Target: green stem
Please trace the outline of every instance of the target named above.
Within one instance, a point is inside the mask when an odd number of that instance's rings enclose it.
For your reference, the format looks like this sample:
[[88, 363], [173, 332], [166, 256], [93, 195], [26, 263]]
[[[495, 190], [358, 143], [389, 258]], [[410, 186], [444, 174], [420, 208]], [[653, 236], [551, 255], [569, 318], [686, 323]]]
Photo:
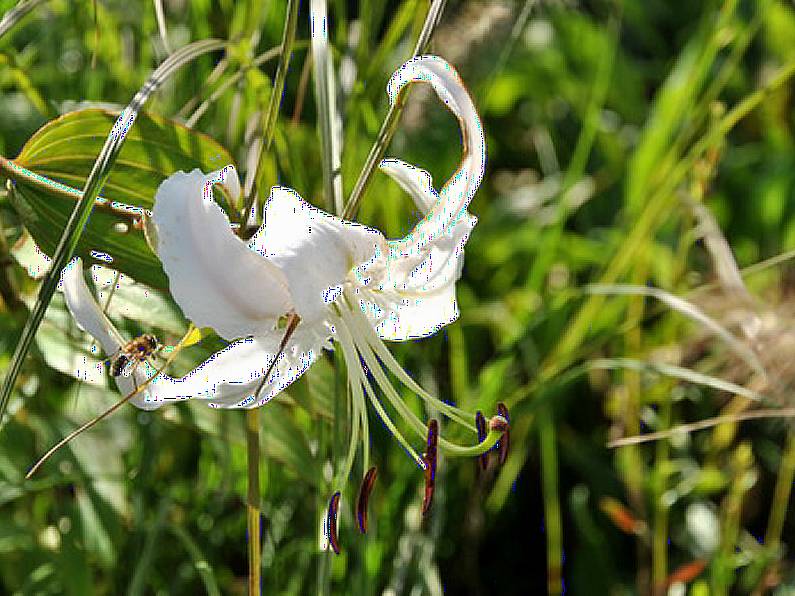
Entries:
[[[379, 131], [375, 142], [368, 155], [361, 172], [343, 212], [342, 217], [350, 220], [356, 213], [376, 167], [383, 157], [388, 146], [397, 128], [398, 122], [408, 95], [408, 90], [402, 93], [390, 107]], [[432, 34], [441, 16], [447, 0], [433, 0], [428, 12], [416, 45], [412, 54], [412, 58], [424, 52], [428, 45]]]
[[793, 478], [795, 474], [795, 433], [790, 432], [784, 452], [782, 456], [772, 505], [765, 538], [765, 544], [774, 556], [779, 557], [780, 541], [789, 500], [792, 492]]
[[752, 448], [749, 443], [743, 442], [736, 449], [732, 458], [732, 473], [729, 492], [722, 502], [720, 509], [722, 513], [720, 522], [721, 534], [721, 542], [718, 550], [714, 555], [711, 567], [712, 573], [711, 595], [724, 596], [730, 593], [731, 588], [736, 580], [736, 559], [735, 555], [740, 532], [743, 501], [747, 492], [755, 483], [754, 458]]
[[[669, 442], [661, 441], [657, 444], [653, 473], [654, 483], [653, 496], [654, 502], [652, 548], [652, 588], [654, 594], [664, 594], [666, 590], [666, 584], [668, 564], [668, 512], [669, 508], [665, 501], [664, 496], [668, 485], [669, 453]], [[662, 425], [666, 428], [670, 426], [671, 410], [671, 404], [670, 399], [665, 399], [661, 406], [662, 411], [660, 415]]]
[[288, 0], [287, 13], [282, 39], [280, 57], [267, 110], [263, 115], [262, 126], [262, 142], [259, 146], [254, 177], [255, 184], [246, 200], [244, 209], [242, 213], [242, 221], [246, 221], [251, 210], [258, 186], [259, 178], [266, 152], [270, 147], [273, 137], [276, 123], [283, 96], [287, 73], [295, 39], [299, 4], [299, 0]]
[[539, 411], [537, 422], [539, 430], [542, 483], [544, 506], [545, 530], [547, 546], [547, 593], [551, 595], [562, 594], [562, 539], [561, 518], [558, 487], [558, 468], [556, 442], [556, 434], [553, 418], [549, 406], [544, 406]]
[[260, 479], [259, 471], [260, 451], [259, 426], [259, 408], [253, 408], [246, 411], [246, 431], [248, 484], [247, 499], [248, 558], [249, 575], [248, 580], [248, 596], [259, 596], [261, 592], [261, 540]]

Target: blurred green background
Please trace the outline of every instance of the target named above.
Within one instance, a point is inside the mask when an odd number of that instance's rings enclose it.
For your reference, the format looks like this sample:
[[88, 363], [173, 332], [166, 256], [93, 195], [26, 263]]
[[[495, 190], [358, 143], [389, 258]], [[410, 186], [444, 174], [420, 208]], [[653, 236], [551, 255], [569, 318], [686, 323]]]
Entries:
[[[635, 446], [608, 448], [607, 441], [744, 411], [792, 407], [795, 297], [794, 139], [795, 7], [785, 0], [448, 1], [429, 48], [458, 68], [482, 117], [488, 143], [487, 175], [470, 209], [480, 220], [469, 241], [458, 295], [461, 318], [434, 337], [389, 347], [421, 385], [466, 409], [492, 413], [505, 401], [512, 417], [511, 453], [505, 465], [477, 474], [475, 460], [442, 459], [432, 514], [420, 523], [422, 475], [372, 415], [372, 458], [380, 465], [367, 536], [358, 535], [349, 504], [340, 513], [341, 556], [318, 551], [320, 522], [330, 491], [327, 469], [347, 444], [332, 356], [320, 362], [295, 386], [262, 409], [264, 544], [262, 566], [265, 594], [407, 594], [736, 594], [795, 593], [791, 548], [795, 519], [788, 509], [795, 466], [795, 445], [789, 420], [779, 418], [731, 423]], [[29, 466], [53, 443], [119, 398], [104, 377], [74, 380], [75, 363], [90, 355], [90, 339], [75, 326], [57, 294], [25, 365], [0, 434], [0, 594], [243, 594], [246, 586], [246, 458], [243, 414], [186, 402], [148, 414], [129, 407], [63, 448], [32, 480], [22, 480]], [[0, 155], [12, 160], [41, 125], [80, 106], [123, 107], [172, 49], [209, 37], [233, 41], [228, 51], [204, 55], [166, 80], [145, 110], [189, 125], [221, 143], [245, 175], [259, 120], [270, 98], [278, 56], [253, 65], [251, 61], [281, 43], [287, 4], [284, 0], [51, 1], [40, 3], [0, 39]], [[329, 0], [330, 28], [341, 127], [343, 196], [348, 198], [388, 108], [385, 86], [390, 74], [410, 56], [430, 3], [426, 1]], [[280, 182], [321, 207], [325, 204], [318, 122], [309, 55], [309, 2], [303, 2], [284, 95], [259, 193]], [[6, 368], [37, 290], [39, 258], [5, 184], [0, 196], [0, 369]], [[387, 153], [429, 170], [438, 188], [455, 168], [462, 150], [456, 121], [426, 89], [412, 93]], [[187, 324], [165, 289], [127, 282], [115, 293], [108, 312], [130, 336], [147, 331], [173, 345]], [[396, 237], [409, 231], [417, 216], [410, 200], [384, 176], [376, 172], [356, 219]], [[185, 370], [222, 344], [210, 336], [181, 355], [175, 368]], [[359, 485], [351, 481], [342, 499], [352, 504]], [[165, 30], [158, 27], [156, 5], [163, 8]], [[420, 412], [420, 401], [406, 392], [404, 399]], [[17, 4], [0, 0], [0, 16]]]

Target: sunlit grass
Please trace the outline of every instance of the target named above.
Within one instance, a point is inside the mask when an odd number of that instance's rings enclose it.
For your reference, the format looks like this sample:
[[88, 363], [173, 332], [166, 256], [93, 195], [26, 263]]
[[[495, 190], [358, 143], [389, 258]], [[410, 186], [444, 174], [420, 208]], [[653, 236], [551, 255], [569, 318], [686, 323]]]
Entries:
[[[556, 593], [665, 593], [680, 582], [691, 595], [793, 590], [791, 493], [795, 456], [789, 420], [793, 404], [792, 269], [795, 151], [791, 94], [795, 72], [795, 8], [784, 0], [560, 4], [548, 2], [169, 2], [21, 2], [0, 0], [0, 155], [12, 160], [40, 125], [84, 101], [125, 106], [169, 53], [199, 40], [220, 39], [224, 45], [170, 75], [146, 106], [153, 114], [182, 120], [224, 145], [248, 181], [246, 197], [261, 205], [271, 184], [285, 184], [310, 200], [398, 236], [417, 219], [409, 199], [374, 166], [385, 152], [418, 164], [443, 182], [460, 156], [455, 121], [418, 89], [392, 110], [383, 91], [389, 75], [415, 51], [436, 52], [459, 68], [483, 118], [489, 150], [486, 180], [470, 208], [480, 221], [472, 233], [458, 290], [461, 319], [434, 338], [389, 347], [422, 386], [470, 411], [495, 412], [498, 401], [509, 404], [512, 448], [505, 465], [477, 472], [475, 460], [440, 460], [433, 514], [421, 521], [422, 476], [375, 418], [370, 418], [373, 457], [380, 461], [366, 537], [355, 530], [355, 485], [340, 500], [340, 557], [318, 551], [320, 525], [335, 467], [345, 454], [348, 412], [336, 356], [323, 359], [297, 385], [259, 411], [263, 584], [265, 593]], [[56, 292], [19, 372], [0, 433], [0, 593], [246, 593], [246, 507], [251, 470], [244, 417], [188, 403], [149, 414], [127, 408], [69, 444], [27, 482], [23, 475], [47, 448], [119, 398], [111, 390], [72, 379], [73, 359], [91, 353]], [[7, 376], [26, 321], [30, 320], [42, 282], [27, 276], [36, 257], [9, 189], [0, 192], [0, 367]], [[184, 324], [163, 287], [153, 291], [151, 318], [123, 317], [139, 295], [122, 284], [108, 311], [131, 336], [151, 329], [173, 346]], [[327, 5], [330, 71], [313, 62], [309, 6]], [[206, 335], [175, 362], [183, 369], [220, 346], [218, 338]], [[422, 403], [406, 390], [401, 397], [423, 420]], [[660, 440], [634, 444], [619, 440], [651, 432]], [[440, 23], [426, 16], [446, 4]], [[89, 190], [100, 192], [101, 174]]]

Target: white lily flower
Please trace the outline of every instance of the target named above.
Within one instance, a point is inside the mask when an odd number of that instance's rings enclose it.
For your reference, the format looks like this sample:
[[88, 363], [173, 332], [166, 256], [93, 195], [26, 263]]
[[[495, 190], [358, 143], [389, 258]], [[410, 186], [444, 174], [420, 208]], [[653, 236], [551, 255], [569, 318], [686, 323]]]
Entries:
[[[434, 408], [474, 432], [473, 416], [426, 393], [400, 366], [381, 340], [405, 340], [429, 335], [458, 318], [454, 286], [461, 274], [464, 245], [476, 221], [466, 210], [484, 175], [485, 136], [473, 103], [454, 69], [439, 57], [425, 56], [411, 60], [394, 74], [388, 86], [390, 101], [395, 102], [401, 89], [411, 82], [427, 82], [459, 120], [463, 140], [462, 163], [438, 194], [427, 172], [395, 159], [384, 160], [381, 166], [413, 199], [425, 216], [405, 238], [389, 241], [379, 231], [330, 215], [312, 206], [290, 189], [274, 187], [264, 209], [264, 224], [247, 244], [234, 233], [227, 217], [212, 197], [212, 184], [222, 183], [235, 202], [240, 195], [240, 185], [232, 165], [206, 176], [198, 170], [177, 173], [165, 180], [157, 191], [152, 217], [157, 234], [157, 251], [169, 280], [170, 291], [186, 316], [198, 327], [210, 327], [232, 344], [181, 379], [159, 375], [134, 403], [140, 407], [155, 407], [169, 401], [191, 398], [205, 399], [217, 407], [256, 407], [264, 404], [302, 374], [334, 340], [342, 347], [352, 398], [352, 436], [342, 479], [348, 477], [362, 430], [365, 470], [368, 464], [366, 395], [387, 427], [424, 470], [429, 467], [400, 432], [380, 402], [370, 380], [370, 374], [394, 410], [414, 432], [425, 438], [428, 428], [406, 405], [389, 379], [387, 371]], [[63, 273], [67, 303], [80, 324], [101, 342], [108, 355], [120, 347], [122, 340], [89, 293], [77, 264]], [[496, 430], [472, 447], [459, 446], [439, 437], [439, 447], [451, 455], [479, 455], [495, 444], [503, 430]], [[285, 321], [293, 321], [301, 317], [284, 350]], [[130, 379], [116, 378], [122, 393], [133, 390]]]

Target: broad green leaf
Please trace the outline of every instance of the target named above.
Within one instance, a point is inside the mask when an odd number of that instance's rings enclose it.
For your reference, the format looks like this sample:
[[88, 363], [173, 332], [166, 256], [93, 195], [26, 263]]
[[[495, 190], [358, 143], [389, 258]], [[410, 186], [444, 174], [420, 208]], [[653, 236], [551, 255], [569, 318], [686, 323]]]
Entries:
[[[150, 286], [166, 288], [167, 281], [158, 260], [146, 243], [142, 230], [141, 219], [143, 210], [151, 210], [156, 189], [164, 179], [179, 170], [189, 171], [198, 168], [208, 173], [233, 162], [224, 148], [212, 139], [169, 120], [152, 115], [140, 114], [128, 133], [125, 144], [97, 203], [78, 247], [78, 254], [89, 262], [107, 263], [100, 253], [108, 254], [113, 260], [111, 266]], [[113, 111], [92, 108], [69, 113], [45, 125], [30, 138], [15, 161], [0, 164], [12, 180], [10, 196], [25, 225], [39, 246], [48, 254], [52, 254], [92, 167], [117, 117]]]

